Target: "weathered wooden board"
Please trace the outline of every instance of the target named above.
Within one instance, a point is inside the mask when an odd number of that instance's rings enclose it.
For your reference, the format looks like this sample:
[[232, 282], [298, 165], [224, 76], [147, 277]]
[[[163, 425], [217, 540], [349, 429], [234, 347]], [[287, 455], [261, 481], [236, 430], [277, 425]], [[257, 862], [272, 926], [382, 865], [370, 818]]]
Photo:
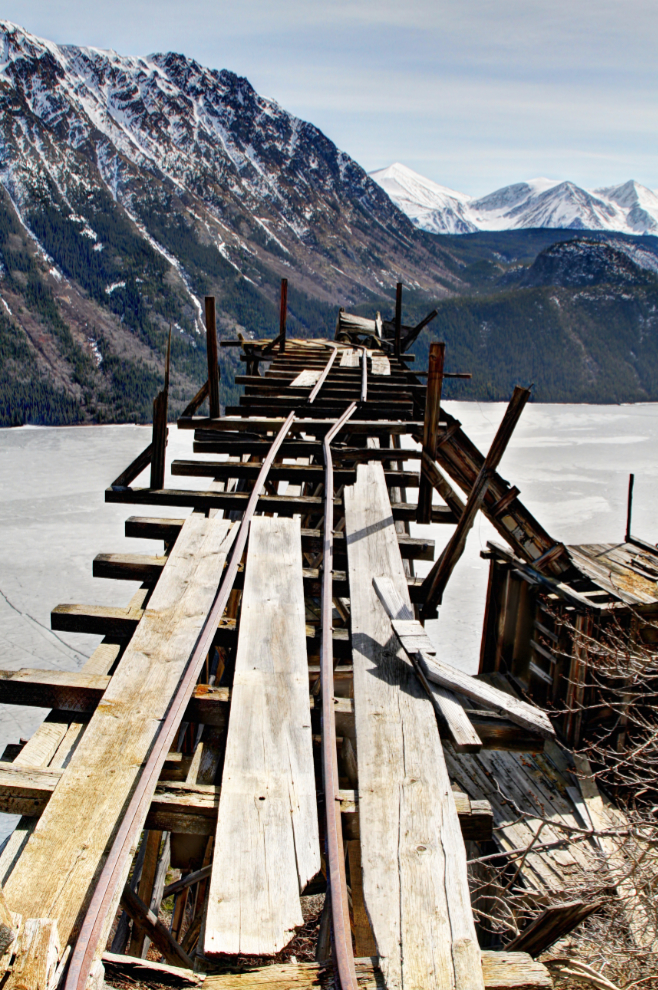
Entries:
[[251, 523], [229, 726], [205, 930], [204, 952], [256, 955], [276, 954], [291, 938], [295, 927], [302, 924], [300, 892], [320, 868], [320, 857], [308, 683], [300, 520], [256, 516]]
[[311, 387], [316, 384], [322, 373], [322, 369], [305, 369], [289, 384], [294, 387]]
[[391, 376], [391, 371], [390, 362], [388, 358], [385, 354], [379, 354], [373, 351], [372, 356], [372, 374], [376, 375]]
[[196, 514], [188, 517], [141, 621], [105, 693], [4, 889], [10, 905], [26, 917], [49, 917], [57, 920], [61, 940], [65, 944], [77, 929], [121, 813], [140, 777], [142, 766], [213, 601], [232, 538], [230, 522]]
[[[190, 970], [177, 969], [176, 974], [181, 986], [202, 984], [205, 990], [322, 990], [330, 990], [334, 985], [334, 969], [314, 963], [284, 963], [199, 977]], [[547, 968], [523, 952], [482, 950], [482, 959], [485, 990], [552, 990], [553, 984]], [[112, 975], [127, 976], [139, 982], [147, 983], [160, 981], [163, 973], [171, 974], [171, 968], [161, 964], [106, 952], [102, 958]], [[381, 972], [369, 959], [358, 959], [355, 966], [360, 990], [383, 990], [384, 985]]]
[[361, 351], [354, 349], [347, 349], [342, 352], [340, 366], [343, 367], [355, 368], [359, 366]]
[[397, 543], [393, 517], [381, 464], [359, 465], [356, 485], [344, 491], [351, 603], [355, 711], [359, 784], [359, 801], [364, 898], [387, 987], [430, 990], [449, 987], [473, 990], [483, 987], [482, 967], [469, 899], [465, 850], [432, 706], [394, 634], [390, 622], [373, 586], [374, 577], [385, 576], [394, 579], [398, 592], [410, 606], [407, 582]]

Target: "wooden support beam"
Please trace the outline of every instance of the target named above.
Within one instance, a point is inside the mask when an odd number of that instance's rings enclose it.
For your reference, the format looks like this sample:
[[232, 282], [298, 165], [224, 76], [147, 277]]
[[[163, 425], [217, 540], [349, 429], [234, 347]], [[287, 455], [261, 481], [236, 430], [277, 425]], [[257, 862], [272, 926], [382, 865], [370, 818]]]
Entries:
[[396, 286], [395, 328], [394, 335], [394, 352], [396, 357], [399, 357], [401, 353], [401, 334], [402, 322], [401, 318], [402, 300], [402, 283], [398, 282]]
[[151, 462], [153, 451], [153, 445], [151, 442], [112, 483], [112, 487], [127, 487]]
[[[247, 454], [265, 457], [270, 445], [266, 440], [241, 439], [241, 434], [225, 435], [199, 430], [195, 437], [193, 448], [194, 453], [212, 454], [227, 454], [239, 457]], [[336, 462], [360, 462], [368, 460], [395, 461], [400, 460], [399, 453], [392, 455], [391, 448], [378, 448], [346, 447], [336, 446], [334, 458]], [[311, 456], [322, 457], [322, 442], [310, 440], [290, 440], [282, 445], [281, 458], [294, 458]], [[416, 461], [420, 458], [419, 453], [413, 450], [405, 450], [404, 460]]]
[[[428, 373], [427, 393], [423, 434], [423, 453], [433, 461], [436, 456], [436, 447], [439, 424], [445, 353], [445, 342], [433, 342], [430, 347]], [[432, 495], [432, 486], [427, 478], [421, 475], [418, 500], [417, 521], [423, 524], [429, 524], [431, 517]]]
[[446, 585], [464, 549], [467, 535], [483, 502], [490, 483], [501, 459], [524, 407], [530, 396], [530, 389], [524, 389], [517, 386], [476, 480], [469, 494], [465, 508], [457, 524], [456, 529], [443, 552], [424, 582], [425, 603], [422, 611], [425, 618], [436, 617], [436, 605], [441, 602]]
[[74, 937], [93, 888], [93, 883], [114, 834], [117, 821], [138, 782], [147, 757], [215, 597], [224, 562], [233, 537], [230, 522], [192, 514], [186, 523], [128, 648], [123, 655], [103, 697], [70, 760], [53, 795], [6, 883], [5, 891], [9, 905], [30, 918], [47, 914], [57, 920], [63, 943]]
[[407, 658], [392, 637], [391, 623], [372, 586], [373, 577], [386, 574], [394, 580], [399, 594], [410, 604], [381, 464], [359, 465], [356, 486], [345, 490], [346, 528], [350, 582], [355, 703], [364, 897], [377, 945], [386, 986], [391, 990], [422, 986], [428, 990], [451, 986], [459, 990], [483, 988], [482, 968], [470, 903], [464, 846], [433, 709]]
[[219, 389], [220, 373], [219, 369], [216, 324], [215, 296], [205, 296], [205, 305], [206, 337], [208, 373], [208, 388], [209, 414], [212, 419], [220, 416], [220, 393]]
[[181, 965], [189, 969], [193, 969], [193, 961], [184, 951], [172, 936], [168, 929], [132, 889], [127, 883], [121, 896], [121, 905], [134, 922], [159, 950], [167, 961], [173, 965]]
[[170, 329], [166, 355], [164, 388], [156, 397], [153, 403], [152, 446], [150, 488], [161, 488], [164, 484], [168, 429], [167, 425], [168, 413], [168, 400], [171, 350], [171, 329]]
[[430, 312], [427, 316], [408, 333], [402, 341], [400, 352], [402, 355], [413, 344], [423, 329], [438, 315], [438, 311], [435, 309]]
[[181, 415], [186, 417], [194, 415], [203, 402], [208, 397], [209, 391], [209, 385], [207, 380], [201, 387], [187, 406], [186, 406]]
[[287, 313], [287, 298], [288, 280], [282, 277], [281, 282], [280, 311], [279, 351], [282, 355], [286, 349], [286, 335]]
[[303, 923], [299, 893], [321, 868], [308, 688], [300, 519], [253, 517], [251, 524], [229, 726], [212, 873], [205, 926], [205, 954], [275, 955], [290, 939], [295, 927]]

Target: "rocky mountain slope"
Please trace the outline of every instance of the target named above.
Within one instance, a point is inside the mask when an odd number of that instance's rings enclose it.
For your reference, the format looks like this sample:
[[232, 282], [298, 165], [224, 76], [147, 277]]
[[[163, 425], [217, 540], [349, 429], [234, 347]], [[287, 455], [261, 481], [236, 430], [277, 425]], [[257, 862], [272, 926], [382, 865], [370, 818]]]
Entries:
[[536, 179], [507, 186], [477, 199], [436, 184], [403, 165], [396, 164], [370, 174], [418, 228], [437, 234], [463, 234], [478, 231], [498, 231], [514, 229], [547, 228], [586, 230], [601, 230], [640, 235], [658, 233], [658, 194], [632, 180], [617, 186], [588, 191], [572, 183], [545, 179]]
[[334, 325], [336, 307], [392, 293], [397, 279], [440, 298], [460, 283], [450, 258], [435, 241], [417, 230], [361, 168], [315, 128], [255, 93], [248, 81], [229, 72], [209, 70], [174, 53], [137, 58], [46, 42], [7, 22], [0, 22], [0, 289], [4, 332], [21, 343], [0, 369], [0, 395], [14, 395], [11, 415], [15, 421], [34, 416], [11, 382], [22, 382], [28, 394], [55, 388], [60, 417], [113, 419], [146, 418], [161, 371], [168, 327], [173, 325], [173, 399], [193, 391], [203, 375], [204, 352], [200, 319], [203, 294], [216, 294], [222, 331], [274, 332], [280, 277], [290, 277], [290, 332], [319, 332]]
[[[438, 302], [438, 316], [432, 325], [434, 335], [447, 341], [451, 370], [471, 370], [473, 382], [451, 384], [450, 397], [505, 400], [515, 383], [534, 384], [533, 395], [537, 401], [556, 402], [582, 401], [591, 403], [658, 401], [658, 274], [647, 265], [640, 267], [625, 249], [625, 243], [611, 244], [588, 236], [548, 245], [526, 264], [477, 263], [470, 266], [473, 292]], [[419, 340], [416, 351], [419, 361], [426, 360], [429, 338]], [[658, 261], [658, 242], [652, 237], [645, 254]]]

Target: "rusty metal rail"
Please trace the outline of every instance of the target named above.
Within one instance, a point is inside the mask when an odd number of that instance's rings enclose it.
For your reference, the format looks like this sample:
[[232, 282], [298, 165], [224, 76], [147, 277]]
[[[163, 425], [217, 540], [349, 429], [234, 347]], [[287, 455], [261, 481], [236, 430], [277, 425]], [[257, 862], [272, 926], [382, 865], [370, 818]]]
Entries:
[[333, 464], [330, 443], [357, 409], [357, 403], [353, 401], [325, 437], [323, 444], [325, 464], [325, 497], [321, 615], [322, 632], [321, 651], [322, 729], [322, 755], [326, 818], [329, 893], [331, 898], [333, 937], [335, 960], [341, 990], [358, 990], [354, 960], [347, 891], [340, 805], [334, 700], [333, 632], [332, 627], [333, 595]]

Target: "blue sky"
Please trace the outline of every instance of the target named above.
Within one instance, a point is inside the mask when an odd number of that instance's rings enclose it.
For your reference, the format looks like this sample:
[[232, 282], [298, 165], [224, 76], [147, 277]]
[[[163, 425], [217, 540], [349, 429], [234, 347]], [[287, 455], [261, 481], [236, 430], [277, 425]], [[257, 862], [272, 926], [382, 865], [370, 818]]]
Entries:
[[45, 38], [139, 55], [168, 50], [181, 51], [208, 66], [231, 69], [248, 78], [258, 92], [315, 124], [369, 171], [399, 160], [438, 182], [476, 196], [512, 182], [541, 175], [572, 180], [590, 189], [633, 179], [658, 190], [658, 3], [654, 0], [378, 0], [231, 0], [113, 0], [103, 3], [86, 0], [4, 0], [2, 16]]

